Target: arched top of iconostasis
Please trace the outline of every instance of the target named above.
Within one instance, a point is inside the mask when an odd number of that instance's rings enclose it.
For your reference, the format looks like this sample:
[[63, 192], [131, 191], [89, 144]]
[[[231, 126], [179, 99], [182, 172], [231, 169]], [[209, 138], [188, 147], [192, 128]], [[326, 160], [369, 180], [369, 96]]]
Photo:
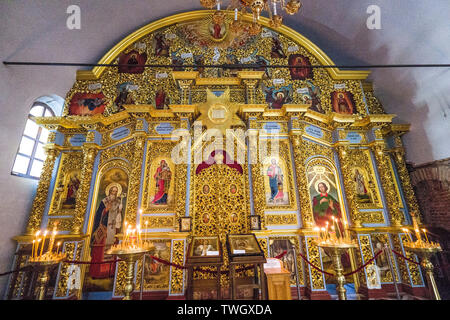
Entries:
[[[332, 66], [336, 64], [321, 49], [305, 37], [294, 30], [284, 25], [277, 29], [271, 29], [267, 18], [262, 17], [260, 21], [263, 27], [261, 35], [252, 37], [245, 33], [241, 34], [237, 38], [245, 40], [245, 43], [226, 47], [227, 43], [234, 43], [231, 39], [227, 41], [214, 41], [204, 48], [198, 45], [190, 47], [192, 56], [185, 64], [195, 64], [194, 57], [201, 54], [205, 59], [199, 64], [250, 63], [244, 58], [260, 56], [271, 64], [280, 64], [287, 65], [289, 56], [297, 54], [308, 57], [310, 65]], [[88, 110], [93, 108], [104, 115], [115, 113], [114, 108], [115, 102], [121, 91], [120, 84], [137, 85], [139, 89], [126, 104], [151, 104], [149, 97], [155, 94], [160, 87], [171, 92], [168, 98], [168, 103], [176, 103], [178, 91], [167, 68], [153, 69], [147, 68], [139, 74], [130, 75], [125, 73], [121, 73], [115, 68], [97, 66], [90, 70], [78, 70], [76, 83], [67, 94], [64, 115], [72, 115], [69, 109], [74, 100], [87, 104], [83, 107], [87, 112], [79, 115], [95, 115]], [[173, 15], [153, 22], [139, 29], [126, 37], [117, 44], [101, 58], [98, 64], [105, 64], [118, 63], [120, 57], [134, 50], [146, 56], [145, 64], [175, 64], [174, 60], [187, 52], [188, 47], [180, 45], [179, 41], [186, 41], [186, 36], [205, 36], [209, 31], [208, 24], [215, 10], [200, 10]], [[311, 79], [314, 83], [318, 82], [331, 84], [351, 81], [355, 83], [366, 79], [370, 73], [369, 71], [350, 71], [332, 67], [313, 69], [314, 75]], [[155, 40], [153, 36], [164, 32], [170, 35], [167, 41], [172, 41], [178, 45], [168, 50], [168, 56], [157, 56], [152, 45]], [[285, 57], [277, 58], [272, 56], [272, 44], [264, 40], [270, 32], [283, 43]], [[290, 70], [286, 69], [272, 70], [271, 78], [288, 78]], [[247, 14], [242, 16], [242, 22], [252, 22], [252, 17]], [[227, 10], [226, 20], [232, 22], [234, 13]], [[167, 78], [158, 78], [151, 73], [167, 73]], [[182, 40], [170, 37], [178, 37], [182, 28], [186, 30]], [[237, 52], [237, 61], [224, 61]], [[222, 38], [227, 39], [226, 35]]]

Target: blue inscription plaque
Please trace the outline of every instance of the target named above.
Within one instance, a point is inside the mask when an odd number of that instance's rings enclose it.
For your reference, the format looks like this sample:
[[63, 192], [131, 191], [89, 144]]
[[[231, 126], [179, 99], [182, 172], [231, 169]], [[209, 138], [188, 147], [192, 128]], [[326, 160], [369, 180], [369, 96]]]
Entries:
[[174, 129], [173, 125], [170, 123], [159, 123], [155, 128], [156, 132], [159, 134], [170, 134]]
[[281, 125], [275, 122], [268, 122], [264, 124], [263, 129], [266, 131], [280, 131], [281, 129]]
[[122, 128], [118, 128], [113, 131], [110, 136], [112, 140], [119, 140], [126, 137], [130, 134], [130, 130], [129, 129], [125, 127], [120, 127]]
[[77, 134], [73, 136], [69, 141], [72, 146], [81, 146], [86, 142], [86, 138], [85, 135], [81, 134]]
[[351, 143], [360, 143], [362, 139], [362, 135], [356, 132], [348, 132], [346, 136], [346, 139]]
[[313, 125], [310, 125], [305, 128], [305, 132], [309, 135], [313, 137], [321, 139], [322, 137], [323, 139], [323, 133], [322, 129], [318, 127]]

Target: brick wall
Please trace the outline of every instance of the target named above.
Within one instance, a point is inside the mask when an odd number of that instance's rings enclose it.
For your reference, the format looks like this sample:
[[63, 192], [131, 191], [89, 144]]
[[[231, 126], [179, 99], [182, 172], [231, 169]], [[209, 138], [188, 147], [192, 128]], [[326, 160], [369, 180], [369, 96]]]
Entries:
[[450, 232], [450, 158], [429, 163], [417, 166], [413, 165], [409, 166], [412, 184], [424, 219], [424, 223], [432, 227], [445, 229]]

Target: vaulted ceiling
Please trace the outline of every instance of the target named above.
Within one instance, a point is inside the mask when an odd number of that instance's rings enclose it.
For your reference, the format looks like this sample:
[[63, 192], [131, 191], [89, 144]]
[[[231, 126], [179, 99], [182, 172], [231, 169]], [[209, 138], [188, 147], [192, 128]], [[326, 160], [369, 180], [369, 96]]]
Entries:
[[[399, 0], [303, 0], [303, 7], [298, 15], [285, 17], [285, 24], [307, 37], [325, 51], [336, 64], [441, 64], [450, 63], [450, 26], [449, 22], [450, 2], [446, 0], [421, 1]], [[135, 0], [131, 1], [115, 0], [13, 0], [0, 2], [0, 60], [5, 61], [41, 61], [95, 63], [115, 44], [130, 33], [152, 21], [180, 12], [201, 9], [198, 0]], [[450, 73], [449, 68], [396, 68], [392, 69], [373, 69], [370, 78], [374, 83], [375, 92], [388, 112], [398, 114], [397, 122], [412, 123], [411, 131], [404, 138], [407, 149], [407, 158], [417, 164], [449, 157], [450, 151], [450, 110]], [[43, 95], [57, 94], [63, 97], [73, 84], [77, 67], [56, 67], [4, 66], [0, 67], [0, 125], [0, 134], [14, 134], [13, 140], [19, 144], [23, 121], [4, 121], [13, 114], [24, 118], [34, 100]], [[70, 30], [66, 27], [67, 7], [72, 4], [78, 4], [81, 10], [81, 30]], [[369, 14], [365, 12], [370, 5], [378, 5], [381, 10], [381, 30], [369, 30], [365, 24]], [[12, 142], [2, 139], [0, 149]]]

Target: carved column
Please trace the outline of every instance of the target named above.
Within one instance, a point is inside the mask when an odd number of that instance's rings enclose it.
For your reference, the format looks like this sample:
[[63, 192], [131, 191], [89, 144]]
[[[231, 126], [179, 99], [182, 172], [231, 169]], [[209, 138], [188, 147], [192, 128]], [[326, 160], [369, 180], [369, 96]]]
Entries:
[[250, 190], [253, 196], [253, 214], [260, 216], [261, 226], [262, 231], [266, 229], [265, 212], [265, 201], [264, 178], [261, 174], [262, 170], [262, 163], [263, 159], [260, 159], [260, 153], [258, 152], [261, 147], [259, 139], [259, 129], [260, 125], [258, 122], [262, 117], [262, 112], [245, 112], [243, 115], [248, 124], [247, 138], [249, 153], [248, 165], [250, 165], [252, 182], [252, 190]]
[[179, 80], [179, 85], [182, 91], [181, 102], [183, 104], [189, 104], [190, 90], [193, 80]]
[[48, 195], [53, 171], [56, 160], [60, 152], [53, 143], [48, 145], [44, 147], [47, 155], [46, 159], [44, 163], [35, 198], [32, 207], [26, 231], [26, 234], [29, 235], [34, 234], [40, 227], [42, 220]]
[[195, 71], [172, 71], [172, 76], [175, 82], [177, 83], [181, 90], [181, 104], [185, 104], [185, 105], [189, 104], [190, 88], [195, 79], [197, 79], [199, 75], [199, 72]]
[[[139, 131], [134, 134], [134, 152], [132, 166], [130, 171], [129, 184], [129, 189], [127, 197], [127, 215], [125, 219], [129, 224], [134, 224], [136, 221], [136, 217], [138, 209], [139, 196], [141, 175], [143, 160], [146, 135], [145, 132]], [[138, 126], [140, 119], [136, 125], [138, 131]]]
[[351, 164], [350, 155], [351, 157], [349, 146], [344, 144], [336, 147], [344, 183], [345, 193], [350, 214], [353, 226], [358, 228], [362, 227], [361, 222], [359, 215], [358, 205], [355, 200], [354, 191], [354, 184], [352, 176]]
[[[264, 230], [266, 229], [265, 210], [265, 203], [264, 182], [264, 178], [261, 174], [262, 170], [263, 170], [261, 160], [258, 156], [257, 162], [253, 159], [250, 165], [251, 166], [253, 193], [253, 202], [254, 214], [260, 216], [261, 225], [261, 229]], [[256, 150], [251, 150], [251, 154], [258, 154]], [[258, 138], [258, 133], [254, 132], [255, 138]]]
[[263, 71], [239, 71], [238, 73], [238, 77], [243, 80], [244, 83], [246, 87], [247, 104], [255, 104], [256, 102], [256, 94], [255, 90], [257, 86], [259, 81], [263, 78], [265, 72]]
[[420, 223], [421, 217], [420, 212], [417, 200], [414, 191], [412, 187], [410, 176], [406, 166], [405, 155], [405, 151], [400, 136], [395, 136], [395, 141], [396, 147], [392, 151], [394, 160], [401, 183], [403, 192], [407, 203], [408, 209], [410, 213], [416, 216]]
[[378, 142], [371, 147], [374, 153], [378, 170], [387, 204], [390, 218], [392, 226], [400, 227], [404, 218], [403, 214], [400, 210], [399, 203], [396, 190], [394, 185], [395, 179], [390, 168], [389, 161], [389, 157], [386, 152], [384, 140], [382, 143]]
[[307, 189], [308, 184], [306, 176], [305, 159], [303, 150], [305, 150], [302, 140], [301, 136], [296, 134], [291, 134], [290, 138], [293, 148], [294, 163], [296, 170], [296, 182], [299, 194], [299, 198], [301, 211], [302, 223], [304, 227], [311, 228], [315, 225], [313, 215], [312, 209], [310, 203], [308, 188]]
[[90, 187], [94, 165], [95, 159], [98, 152], [98, 146], [91, 141], [95, 140], [93, 138], [94, 132], [89, 132], [87, 136], [87, 142], [83, 145], [82, 149], [83, 153], [83, 163], [81, 173], [80, 181], [80, 185], [77, 193], [76, 200], [75, 214], [73, 219], [72, 230], [72, 234], [81, 234], [84, 222], [85, 215], [89, 196]]
[[255, 104], [256, 102], [256, 98], [255, 89], [259, 80], [253, 80], [255, 79], [250, 80], [246, 79], [244, 82], [246, 86], [247, 104]]

